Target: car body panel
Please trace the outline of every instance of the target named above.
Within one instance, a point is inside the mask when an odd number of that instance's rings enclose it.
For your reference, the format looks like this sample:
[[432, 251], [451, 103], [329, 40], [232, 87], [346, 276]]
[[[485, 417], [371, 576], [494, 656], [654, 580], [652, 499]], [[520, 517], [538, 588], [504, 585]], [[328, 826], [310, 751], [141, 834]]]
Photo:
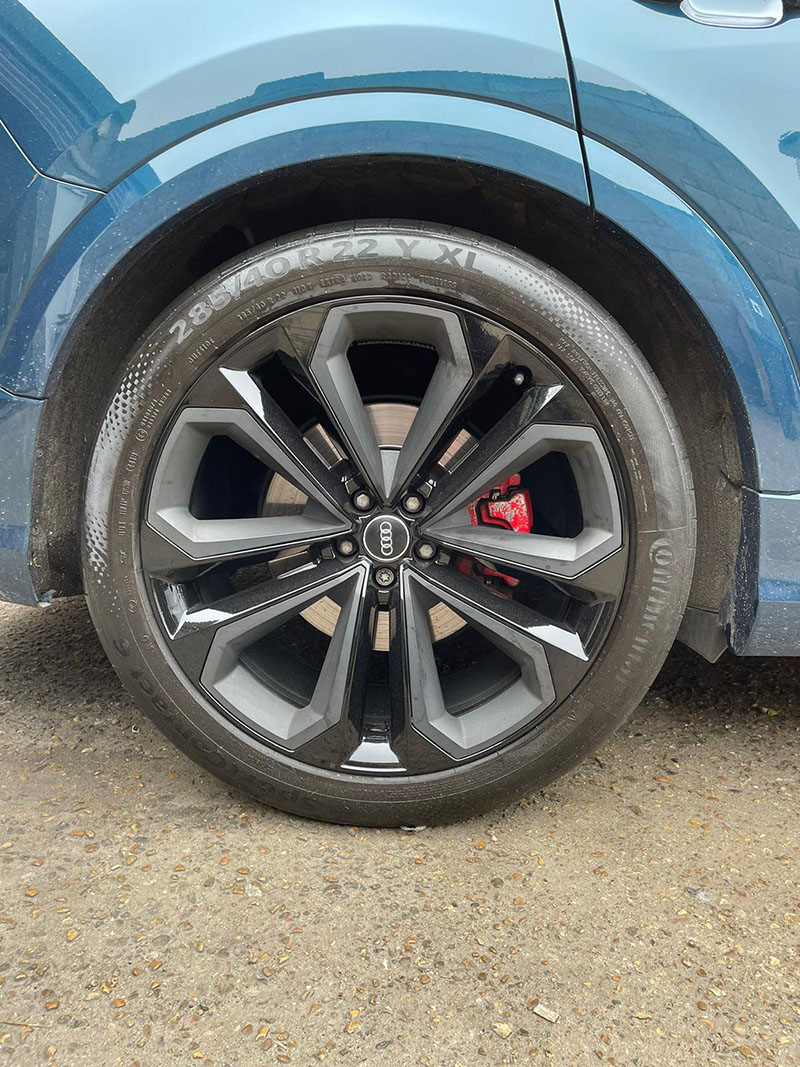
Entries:
[[0, 339], [13, 316], [15, 309], [44, 259], [86, 207], [97, 199], [101, 194], [63, 182], [52, 180], [40, 174], [25, 157], [8, 132], [0, 122], [0, 247], [3, 251], [3, 260], [0, 269]]
[[36, 436], [44, 401], [13, 396], [0, 389], [0, 599], [27, 604], [35, 604], [48, 598], [35, 590], [29, 555], [32, 519], [31, 502]]
[[396, 89], [430, 91], [504, 101], [573, 125], [573, 116], [567, 68], [554, 0], [504, 0], [488, 5], [478, 0], [404, 0], [358, 0], [344, 4], [310, 0], [301, 5], [271, 5], [245, 0], [219, 11], [183, 2], [164, 4], [162, 0], [85, 0], [73, 5], [57, 0], [5, 0], [0, 6], [0, 112], [26, 153], [43, 173], [105, 189], [167, 147], [201, 130], [245, 112], [299, 98], [357, 91]]
[[46, 396], [56, 386], [52, 371], [67, 333], [93, 293], [136, 244], [148, 240], [163, 224], [234, 184], [256, 179], [270, 170], [322, 159], [375, 153], [445, 157], [498, 166], [554, 188], [585, 204], [588, 200], [578, 136], [573, 129], [518, 109], [448, 95], [408, 93], [367, 93], [299, 101], [251, 113], [210, 128], [175, 145], [128, 176], [87, 211], [59, 244], [37, 275], [4, 338], [0, 352], [0, 388], [30, 396]]
[[[617, 84], [590, 65], [591, 36], [582, 25], [575, 50], [581, 104], [595, 123], [582, 143], [571, 110], [567, 70], [551, 0], [505, 0], [500, 4], [410, 3], [400, 16], [385, 3], [347, 5], [347, 11], [314, 2], [293, 13], [265, 13], [249, 3], [216, 22], [179, 3], [157, 9], [123, 0], [102, 7], [114, 33], [99, 24], [97, 0], [64, 7], [55, 0], [0, 1], [0, 56], [14, 61], [0, 65], [0, 110], [16, 140], [0, 138], [0, 160], [8, 159], [0, 237], [5, 253], [6, 330], [0, 342], [1, 461], [5, 471], [0, 502], [0, 595], [31, 604], [48, 598], [31, 574], [30, 537], [36, 434], [45, 398], [58, 389], [70, 330], [112, 274], [166, 225], [234, 186], [303, 162], [358, 155], [428, 156], [475, 162], [514, 173], [588, 205], [639, 242], [671, 272], [702, 311], [720, 343], [743, 455], [747, 524], [734, 594], [745, 607], [728, 629], [735, 651], [789, 653], [800, 650], [800, 573], [786, 544], [787, 531], [800, 530], [800, 399], [791, 342], [795, 324], [792, 292], [775, 264], [797, 271], [794, 249], [778, 242], [760, 256], [752, 244], [765, 238], [755, 213], [769, 200], [764, 218], [795, 224], [787, 155], [775, 140], [768, 161], [751, 152], [732, 172], [742, 205], [725, 205], [719, 188], [709, 200], [697, 189], [704, 150], [714, 137], [691, 117], [700, 105], [681, 95], [680, 151], [699, 155], [687, 189], [650, 142], [662, 138], [665, 104], [657, 92], [662, 71], [652, 42], [655, 96], [649, 96], [647, 65], [641, 64]], [[579, 21], [598, 25], [596, 67], [612, 62], [611, 31], [586, 0], [563, 0], [571, 34]], [[609, 0], [632, 25], [652, 28], [687, 21], [665, 5]], [[628, 117], [609, 128], [608, 91]], [[164, 17], [164, 40], [146, 28]], [[629, 125], [641, 143], [624, 140]]]
[[[796, 367], [800, 350], [800, 105], [796, 91], [800, 37], [800, 17], [787, 17], [778, 25], [765, 29], [724, 28], [699, 24], [686, 17], [675, 5], [637, 0], [560, 0], [576, 79], [581, 127], [586, 137], [601, 141], [638, 163], [674, 189], [716, 231], [751, 274], [787, 339]], [[800, 475], [795, 463], [800, 434], [795, 392], [772, 400], [783, 408], [782, 423], [788, 453], [783, 477], [770, 473], [759, 485], [768, 490], [800, 490]]]
[[752, 489], [794, 490], [800, 469], [800, 388], [786, 343], [758, 288], [735, 254], [697, 212], [664, 183], [626, 157], [588, 137], [584, 140], [596, 210], [630, 233], [674, 275], [702, 311], [719, 340], [737, 384], [746, 415], [747, 426], [742, 425], [738, 404], [734, 403], [734, 416], [739, 418], [739, 439], [743, 444], [751, 433], [754, 451], [752, 456], [745, 447], [742, 454], [745, 482]]
[[759, 551], [754, 563], [757, 587], [750, 605], [741, 605], [740, 611], [752, 610], [752, 617], [742, 626], [732, 628], [739, 633], [733, 644], [733, 652], [744, 655], [797, 655], [800, 647], [800, 494], [751, 494], [745, 491], [759, 515]]

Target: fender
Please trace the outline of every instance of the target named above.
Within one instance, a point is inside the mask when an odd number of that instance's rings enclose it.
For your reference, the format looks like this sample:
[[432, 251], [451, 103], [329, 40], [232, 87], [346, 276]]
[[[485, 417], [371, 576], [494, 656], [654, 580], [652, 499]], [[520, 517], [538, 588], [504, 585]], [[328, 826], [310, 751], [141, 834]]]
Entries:
[[[34, 277], [13, 318], [0, 351], [0, 386], [13, 393], [42, 398], [54, 394], [66, 359], [69, 331], [108, 275], [123, 267], [130, 251], [176, 217], [232, 185], [293, 164], [333, 157], [380, 153], [450, 157], [504, 169], [557, 190], [584, 204], [590, 202], [576, 130], [520, 109], [448, 95], [391, 92], [330, 96], [285, 104], [229, 120], [172, 146], [88, 205]], [[588, 139], [586, 147], [592, 169], [597, 210], [645, 245], [675, 276], [704, 314], [726, 354], [749, 488], [792, 493], [784, 472], [800, 469], [800, 443], [797, 432], [800, 398], [790, 355], [773, 316], [744, 266], [694, 209], [653, 176], [622, 155]]]
[[[767, 30], [701, 25], [684, 15], [678, 4], [641, 0], [559, 0], [575, 78], [575, 98], [582, 130], [593, 158], [599, 158], [596, 141], [627, 157], [666, 184], [709, 223], [747, 269], [780, 326], [797, 369], [800, 358], [800, 144], [796, 95], [784, 88], [795, 83], [800, 42], [800, 18], [789, 11], [781, 23]], [[782, 476], [775, 479], [765, 465], [761, 489], [796, 492], [800, 487], [793, 446]], [[797, 441], [796, 422], [789, 408], [796, 404], [794, 389], [780, 399], [779, 432], [773, 447]], [[756, 376], [771, 373], [772, 352], [766, 351], [763, 369], [756, 354], [742, 382], [743, 392], [758, 391]]]
[[[795, 492], [800, 454], [800, 390], [792, 356], [783, 335], [759, 288], [733, 251], [698, 212], [658, 178], [627, 157], [587, 136], [584, 140], [595, 208], [641, 243], [674, 275], [707, 319], [726, 356], [740, 402], [733, 396], [745, 481], [748, 488], [780, 492]], [[747, 449], [747, 420], [754, 450]]]
[[176, 144], [130, 174], [104, 196], [92, 201], [49, 255], [31, 281], [0, 342], [0, 386], [9, 392], [41, 398], [54, 392], [66, 350], [65, 341], [78, 316], [108, 275], [114, 272], [135, 249], [172, 220], [235, 185], [253, 181], [280, 168], [329, 158], [381, 154], [445, 157], [505, 169], [555, 189], [585, 204], [589, 203], [578, 133], [568, 126], [516, 108], [456, 96], [402, 92], [346, 94], [299, 101], [261, 110], [221, 123]]
[[329, 93], [399, 90], [445, 93], [504, 102], [574, 124], [569, 77], [555, 0], [500, 0], [492, 5], [459, 0], [372, 0], [367, 4], [338, 4], [325, 0], [306, 0], [301, 4], [240, 0], [220, 10], [210, 5], [163, 4], [163, 0], [83, 0], [78, 14], [73, 5], [37, 0], [0, 4], [0, 113], [34, 165], [49, 176], [108, 190], [126, 175], [177, 142], [244, 113]]

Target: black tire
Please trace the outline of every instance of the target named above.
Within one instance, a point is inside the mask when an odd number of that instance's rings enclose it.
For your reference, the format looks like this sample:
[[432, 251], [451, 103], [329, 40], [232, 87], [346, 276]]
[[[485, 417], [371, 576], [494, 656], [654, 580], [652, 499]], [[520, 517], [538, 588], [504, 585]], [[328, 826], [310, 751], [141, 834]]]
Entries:
[[[193, 287], [167, 310], [125, 360], [98, 435], [86, 482], [83, 567], [90, 611], [105, 648], [123, 682], [147, 714], [189, 756], [221, 778], [269, 804], [302, 815], [341, 823], [386, 826], [440, 822], [468, 817], [546, 784], [592, 752], [636, 707], [671, 648], [688, 596], [694, 560], [695, 524], [691, 473], [676, 420], [653, 372], [629, 337], [601, 307], [565, 277], [519, 250], [469, 232], [415, 222], [371, 221], [336, 225], [282, 238], [232, 260]], [[141, 526], [158, 454], [187, 393], [232, 345], [277, 317], [317, 302], [374, 295], [411, 297], [473, 311], [533, 342], [591, 406], [619, 485], [627, 563], [614, 604], [603, 617], [602, 638], [574, 689], [555, 707], [488, 753], [425, 773], [377, 775], [313, 766], [246, 730], [189, 679], [175, 659], [142, 560]]]

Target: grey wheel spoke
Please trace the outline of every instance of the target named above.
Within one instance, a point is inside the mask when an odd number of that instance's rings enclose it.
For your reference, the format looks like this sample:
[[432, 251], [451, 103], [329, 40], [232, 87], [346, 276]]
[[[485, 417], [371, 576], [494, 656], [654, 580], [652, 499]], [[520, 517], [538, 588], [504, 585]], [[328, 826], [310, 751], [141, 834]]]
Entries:
[[[533, 423], [503, 447], [484, 446], [484, 439], [464, 463], [465, 471], [457, 470], [458, 478], [448, 479], [439, 497], [432, 502], [433, 515], [423, 523], [423, 533], [451, 549], [548, 578], [568, 581], [580, 588], [603, 590], [612, 568], [606, 568], [602, 574], [591, 572], [616, 552], [622, 544], [622, 519], [611, 466], [596, 430], [587, 426]], [[581, 499], [584, 526], [576, 537], [561, 537], [534, 533], [523, 534], [493, 526], [471, 524], [466, 506], [496, 485], [553, 451], [563, 452], [568, 457]]]
[[[352, 524], [320, 491], [320, 486], [285, 449], [284, 445], [266, 432], [249, 412], [238, 408], [203, 408], [184, 408], [179, 416], [162, 451], [155, 473], [147, 514], [147, 526], [173, 549], [172, 554], [162, 546], [154, 561], [155, 572], [164, 574], [164, 564], [175, 569], [257, 552], [271, 551], [332, 538], [349, 530]], [[210, 438], [224, 433], [290, 480], [309, 496], [301, 513], [292, 515], [231, 518], [197, 519], [190, 510], [191, 494], [195, 476]], [[159, 563], [159, 555], [167, 559]]]
[[577, 679], [585, 669], [589, 656], [583, 640], [577, 631], [520, 602], [497, 593], [480, 581], [465, 575], [455, 569], [421, 564], [413, 566], [419, 581], [443, 602], [487, 635], [497, 626], [503, 633], [516, 634], [521, 647], [533, 648], [537, 644], [543, 646], [558, 699], [562, 699], [571, 691]]
[[351, 458], [359, 469], [374, 494], [383, 501], [388, 501], [388, 487], [391, 475], [385, 468], [373, 425], [362, 399], [348, 359], [348, 349], [354, 338], [350, 325], [358, 311], [351, 313], [352, 308], [334, 308], [327, 316], [309, 364], [309, 372], [317, 388], [319, 397], [329, 416], [341, 435]]
[[601, 449], [596, 432], [590, 427], [534, 421], [551, 399], [559, 393], [558, 386], [531, 390], [502, 421], [485, 434], [454, 473], [443, 478], [435, 487], [430, 497], [425, 529], [430, 532], [434, 526], [460, 511], [488, 490], [554, 450], [569, 451], [585, 443]]
[[501, 570], [503, 566], [564, 583], [566, 587], [593, 593], [596, 599], [607, 599], [617, 594], [624, 571], [624, 566], [618, 556], [619, 543], [610, 531], [590, 528], [573, 538], [517, 533], [506, 529], [467, 524], [441, 529], [435, 535], [444, 546], [496, 565]]
[[[468, 423], [470, 407], [478, 402], [501, 374], [522, 372], [519, 401], [503, 420], [503, 441], [507, 439], [509, 431], [528, 424], [559, 396], [565, 397], [563, 380], [543, 358], [529, 346], [525, 346], [509, 331], [466, 311], [457, 316], [441, 311], [443, 327], [435, 341], [439, 358], [436, 369], [399, 456], [391, 493], [396, 496], [409, 488], [414, 479], [420, 485], [431, 474], [435, 482], [436, 461]], [[563, 413], [569, 413], [568, 403]]]
[[337, 769], [347, 764], [355, 755], [357, 760], [368, 759], [370, 751], [377, 752], [372, 739], [364, 737], [364, 721], [377, 599], [377, 592], [365, 579], [359, 589], [358, 595], [352, 594], [342, 603], [336, 631], [333, 636], [320, 680], [329, 696], [329, 701], [341, 704], [341, 713], [337, 716], [330, 714], [326, 720], [332, 724], [297, 749], [296, 757]]
[[269, 578], [200, 606], [186, 610], [178, 617], [176, 626], [170, 635], [175, 653], [188, 673], [198, 680], [211, 644], [221, 629], [235, 623], [238, 636], [246, 637], [249, 627], [254, 631], [268, 617], [278, 616], [289, 603], [298, 613], [344, 579], [357, 565], [336, 560], [299, 568], [279, 578]]
[[389, 490], [389, 497], [393, 498], [404, 488], [441, 437], [443, 427], [449, 422], [473, 379], [473, 370], [461, 323], [456, 315], [450, 312], [437, 312], [436, 317], [428, 320], [432, 340], [436, 343], [438, 361], [430, 382], [399, 453]]
[[509, 597], [496, 593], [481, 581], [470, 577], [453, 568], [421, 564], [413, 564], [415, 580], [437, 595], [439, 599], [489, 631], [496, 624], [519, 634], [520, 641], [536, 641], [557, 649], [580, 661], [586, 661], [588, 656], [582, 640], [577, 632], [554, 621], [536, 610]]
[[[293, 581], [282, 579], [269, 585], [287, 583], [265, 606], [243, 609], [218, 622], [204, 618], [198, 620], [192, 612], [172, 641], [178, 657], [192, 671], [199, 671], [199, 683], [248, 729], [290, 750], [294, 750], [340, 723], [347, 710], [364, 603], [368, 569], [362, 562], [307, 579], [298, 574]], [[334, 597], [341, 609], [310, 699], [301, 706], [274, 690], [242, 661], [242, 653], [324, 596]]]
[[[455, 313], [414, 303], [385, 301], [334, 307], [327, 316], [308, 366], [328, 411], [349, 447], [352, 457], [373, 489], [384, 502], [392, 500], [407, 482], [438, 439], [444, 423], [451, 417], [473, 376], [473, 370], [461, 322]], [[402, 447], [396, 457], [378, 447], [372, 423], [362, 401], [348, 359], [348, 350], [355, 341], [374, 339], [429, 344], [436, 349], [438, 359], [436, 368]]]
[[[518, 619], [503, 617], [476, 598], [474, 593], [455, 584], [444, 585], [417, 569], [405, 568], [402, 578], [402, 644], [406, 688], [405, 705], [410, 726], [454, 759], [463, 759], [509, 736], [543, 713], [555, 700], [556, 692], [544, 645]], [[450, 711], [436, 665], [427, 610], [439, 600], [443, 601], [518, 667], [518, 678], [508, 688], [471, 710]], [[566, 633], [562, 635], [562, 644], [577, 651], [578, 645]]]
[[142, 528], [141, 549], [144, 568], [153, 577], [185, 581], [189, 575], [181, 572], [197, 573], [207, 570], [211, 565], [236, 559], [280, 551], [294, 547], [328, 540], [350, 527], [303, 515], [256, 518], [196, 520], [185, 508], [174, 507], [162, 510]]

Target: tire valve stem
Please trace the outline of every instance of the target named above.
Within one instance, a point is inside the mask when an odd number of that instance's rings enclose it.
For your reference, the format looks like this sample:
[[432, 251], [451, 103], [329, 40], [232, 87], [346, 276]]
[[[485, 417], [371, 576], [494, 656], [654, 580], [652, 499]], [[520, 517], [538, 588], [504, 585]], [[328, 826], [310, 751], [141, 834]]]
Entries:
[[524, 385], [526, 381], [527, 376], [524, 370], [518, 369], [513, 376], [513, 382], [516, 386], [520, 387]]

